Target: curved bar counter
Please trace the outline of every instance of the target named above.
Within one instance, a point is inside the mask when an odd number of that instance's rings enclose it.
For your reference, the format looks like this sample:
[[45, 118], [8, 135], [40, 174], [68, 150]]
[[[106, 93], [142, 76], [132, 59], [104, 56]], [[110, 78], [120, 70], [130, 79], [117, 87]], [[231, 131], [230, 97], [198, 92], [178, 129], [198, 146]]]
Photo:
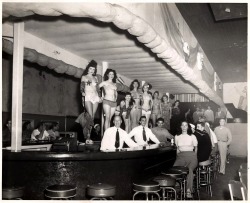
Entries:
[[77, 186], [77, 194], [75, 199], [80, 200], [88, 199], [85, 195], [86, 187], [88, 185], [100, 182], [116, 185], [116, 194], [115, 199], [122, 200], [131, 200], [133, 192], [132, 189], [132, 183], [138, 179], [142, 179], [146, 180], [151, 177], [157, 175], [163, 170], [172, 166], [176, 157], [176, 150], [172, 147], [164, 147], [160, 148], [136, 151], [108, 152], [43, 152], [39, 151], [29, 152], [26, 151], [17, 153], [11, 152], [7, 150], [3, 150], [3, 186], [25, 186], [25, 192], [24, 199], [43, 200], [44, 196], [43, 191], [47, 186], [55, 184], [69, 184]]

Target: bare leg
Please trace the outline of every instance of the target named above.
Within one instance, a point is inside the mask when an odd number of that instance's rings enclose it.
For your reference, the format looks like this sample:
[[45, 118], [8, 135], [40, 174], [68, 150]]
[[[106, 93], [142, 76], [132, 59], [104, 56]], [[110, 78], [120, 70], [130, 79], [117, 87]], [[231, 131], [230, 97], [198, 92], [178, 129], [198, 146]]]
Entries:
[[[116, 108], [117, 107], [111, 107], [110, 112], [110, 116], [109, 125], [111, 120], [111, 119], [113, 116], [115, 112]], [[109, 126], [110, 128], [110, 125]]]
[[92, 110], [93, 114], [93, 120], [95, 116], [95, 114], [96, 113], [99, 103], [98, 102], [97, 102], [93, 104], [93, 112]]
[[128, 134], [128, 120], [130, 119], [126, 119], [126, 115], [124, 116], [125, 115], [122, 116], [125, 124], [125, 130]]
[[88, 112], [92, 119], [94, 118], [93, 113], [93, 106], [92, 102], [88, 101], [85, 101], [85, 107], [87, 112]]
[[152, 122], [154, 128], [156, 124], [156, 118], [157, 114], [151, 114]]
[[146, 113], [142, 113], [142, 116], [143, 114], [146, 118], [146, 127], [148, 127], [148, 125], [150, 117], [151, 114]]
[[111, 112], [111, 107], [109, 105], [105, 104], [103, 106], [103, 110], [105, 115], [104, 130], [105, 130], [110, 127]]
[[130, 115], [131, 119], [131, 123], [132, 129], [137, 126], [139, 121], [138, 116], [138, 109], [133, 109], [132, 111], [131, 109]]

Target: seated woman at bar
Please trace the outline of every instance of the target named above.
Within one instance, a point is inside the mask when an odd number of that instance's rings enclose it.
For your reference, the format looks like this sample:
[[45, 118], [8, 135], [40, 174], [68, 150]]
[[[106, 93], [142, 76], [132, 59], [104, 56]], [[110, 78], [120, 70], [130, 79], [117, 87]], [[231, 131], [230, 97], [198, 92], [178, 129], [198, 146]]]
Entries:
[[58, 133], [59, 127], [59, 123], [57, 122], [53, 122], [51, 125], [49, 130], [48, 131], [50, 138], [50, 140], [55, 140], [58, 136], [59, 138], [59, 131]]
[[31, 135], [31, 140], [49, 140], [49, 134], [46, 130], [46, 127], [44, 122], [40, 122], [37, 127], [38, 128], [34, 129]]
[[152, 106], [152, 102], [153, 104], [151, 93], [150, 95], [149, 90], [153, 87], [150, 84], [145, 82], [143, 86], [142, 87], [142, 93], [143, 91], [142, 98], [142, 116], [145, 116], [146, 118], [146, 127], [148, 127], [149, 119], [151, 114]]
[[131, 97], [131, 93], [129, 92], [128, 91], [125, 95], [125, 100], [123, 100], [121, 101], [119, 106], [117, 106], [116, 111], [120, 116], [122, 116], [123, 119], [125, 123], [125, 130], [128, 134], [131, 130], [131, 112], [134, 107], [134, 103], [135, 103], [133, 99]]
[[153, 100], [152, 111], [151, 115], [153, 127], [157, 126], [156, 125], [156, 120], [161, 117], [162, 111], [161, 104], [161, 100], [159, 98], [159, 92], [157, 91], [155, 91], [153, 95]]
[[175, 142], [177, 149], [177, 157], [174, 166], [184, 166], [189, 168], [189, 172], [187, 176], [187, 190], [186, 192], [187, 198], [192, 198], [193, 180], [194, 177], [193, 172], [195, 168], [196, 168], [198, 163], [197, 156], [197, 147], [198, 143], [196, 137], [192, 133], [192, 131], [189, 125], [185, 120], [181, 124], [180, 128], [181, 128], [180, 132], [175, 137]]
[[141, 104], [142, 92], [138, 89], [140, 88], [140, 84], [138, 80], [136, 79], [131, 83], [130, 88], [130, 92], [132, 97], [135, 102], [134, 108], [131, 111], [131, 127], [132, 129], [137, 126], [138, 126], [139, 120], [141, 116], [142, 112], [141, 108]]
[[84, 105], [86, 109], [89, 114], [93, 120], [98, 107], [98, 105], [101, 100], [98, 94], [99, 90], [98, 85], [98, 79], [96, 76], [97, 69], [97, 65], [96, 61], [92, 60], [86, 67], [81, 78], [81, 85], [80, 90], [82, 94], [82, 97], [83, 107]]
[[104, 130], [106, 130], [109, 126], [110, 128], [110, 122], [113, 115], [114, 115], [117, 104], [116, 102], [118, 94], [117, 91], [117, 87], [116, 82], [117, 76], [116, 71], [111, 69], [107, 69], [104, 75], [104, 81], [101, 83], [99, 85], [100, 88], [104, 88], [103, 108], [103, 110], [105, 115], [104, 126]]

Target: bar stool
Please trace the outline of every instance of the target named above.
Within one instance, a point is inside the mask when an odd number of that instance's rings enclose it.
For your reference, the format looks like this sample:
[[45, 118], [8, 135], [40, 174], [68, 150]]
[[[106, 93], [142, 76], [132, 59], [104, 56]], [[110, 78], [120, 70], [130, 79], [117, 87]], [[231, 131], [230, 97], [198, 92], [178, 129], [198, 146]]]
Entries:
[[70, 185], [51, 185], [46, 188], [44, 192], [45, 197], [53, 200], [70, 200], [74, 197], [76, 196], [76, 191], [77, 187]]
[[5, 200], [22, 200], [22, 199], [24, 192], [24, 187], [5, 187], [7, 188], [3, 188], [2, 191], [2, 198]]
[[161, 176], [157, 176], [153, 178], [153, 181], [158, 182], [162, 191], [162, 199], [164, 200], [169, 199], [169, 194], [175, 193], [174, 194], [174, 200], [176, 200], [176, 192], [175, 187], [174, 189], [176, 183], [176, 179], [169, 175], [159, 175]]
[[133, 200], [135, 200], [135, 197], [139, 194], [144, 194], [146, 195], [146, 199], [148, 202], [149, 198], [149, 194], [153, 195], [152, 196], [152, 201], [153, 199], [154, 194], [158, 199], [159, 201], [160, 199], [160, 195], [158, 193], [161, 189], [159, 183], [158, 183], [154, 181], [145, 181], [143, 182], [139, 182], [133, 183], [133, 189], [135, 192], [133, 196]]
[[199, 188], [200, 190], [199, 185], [198, 172], [198, 168], [196, 168], [193, 173], [194, 175], [194, 181], [193, 188], [194, 194], [195, 192], [198, 198], [199, 201], [200, 199], [200, 197]]
[[212, 198], [212, 191], [211, 184], [212, 186], [211, 177], [211, 161], [209, 160], [202, 162], [199, 163], [198, 172], [199, 188], [203, 186], [205, 186], [208, 193]]
[[217, 178], [219, 170], [219, 164], [218, 155], [214, 154], [211, 154], [210, 157], [211, 163], [211, 167], [210, 165], [211, 169], [211, 175], [214, 182]]
[[106, 200], [110, 199], [112, 200], [116, 193], [116, 186], [111, 185], [104, 183], [95, 183], [97, 184], [88, 185], [86, 191], [87, 189], [86, 195], [92, 198], [90, 199], [92, 200]]
[[182, 181], [183, 195], [183, 199], [187, 198], [186, 197], [186, 190], [187, 176], [189, 172], [189, 171], [188, 167], [182, 166], [174, 166], [170, 169], [174, 170], [179, 171], [181, 172], [183, 176]]
[[180, 199], [182, 200], [183, 195], [185, 198], [185, 180], [186, 178], [184, 173], [179, 170], [177, 170], [170, 168], [172, 169], [170, 169], [165, 172], [161, 172], [161, 174], [165, 175], [169, 175], [174, 178], [175, 178], [180, 187], [179, 192], [177, 188], [177, 190], [180, 195]]

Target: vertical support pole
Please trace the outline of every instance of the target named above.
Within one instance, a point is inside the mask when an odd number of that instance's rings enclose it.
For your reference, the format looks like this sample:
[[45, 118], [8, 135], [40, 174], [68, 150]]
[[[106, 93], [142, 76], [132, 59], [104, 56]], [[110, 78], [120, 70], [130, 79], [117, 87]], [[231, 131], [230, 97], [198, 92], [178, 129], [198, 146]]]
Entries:
[[12, 118], [11, 139], [11, 151], [14, 152], [20, 152], [21, 150], [22, 134], [22, 113], [23, 81], [23, 64], [24, 42], [24, 22], [17, 22], [19, 23], [14, 23], [14, 33], [13, 54], [13, 66], [12, 87]]
[[[102, 82], [104, 79], [104, 75], [106, 71], [108, 68], [108, 62], [104, 61], [102, 63]], [[104, 119], [104, 115], [103, 108], [102, 108], [101, 123], [101, 134], [103, 137], [104, 131], [103, 133]], [[104, 96], [104, 94], [102, 91], [102, 96]]]

